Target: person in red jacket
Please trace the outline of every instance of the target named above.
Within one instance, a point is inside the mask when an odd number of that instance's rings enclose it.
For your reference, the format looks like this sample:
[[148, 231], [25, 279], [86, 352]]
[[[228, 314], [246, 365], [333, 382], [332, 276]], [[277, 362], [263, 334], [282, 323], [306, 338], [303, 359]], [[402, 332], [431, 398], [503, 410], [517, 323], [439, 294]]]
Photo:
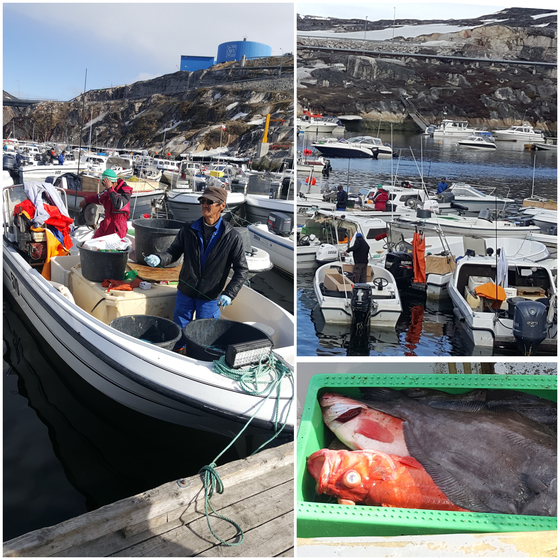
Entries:
[[388, 202], [389, 198], [388, 192], [379, 184], [378, 190], [373, 199], [374, 205], [374, 210], [386, 211], [386, 203]]
[[122, 238], [126, 237], [127, 231], [127, 221], [130, 216], [130, 200], [133, 189], [129, 186], [121, 179], [117, 178], [116, 174], [112, 169], [108, 169], [103, 172], [101, 179], [104, 190], [103, 192], [84, 197], [80, 204], [80, 209], [91, 203], [99, 204], [103, 206], [105, 211], [105, 217], [95, 232], [93, 237], [95, 238], [116, 233]]

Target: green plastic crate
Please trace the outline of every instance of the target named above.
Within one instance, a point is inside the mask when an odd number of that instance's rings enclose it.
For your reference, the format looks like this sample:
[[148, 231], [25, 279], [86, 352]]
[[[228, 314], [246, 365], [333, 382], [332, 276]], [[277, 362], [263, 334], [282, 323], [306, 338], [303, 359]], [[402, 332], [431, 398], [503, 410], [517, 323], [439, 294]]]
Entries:
[[297, 441], [297, 538], [329, 537], [423, 535], [431, 534], [535, 531], [557, 530], [557, 519], [549, 517], [455, 512], [366, 506], [349, 506], [320, 502], [329, 498], [315, 494], [315, 482], [306, 469], [306, 459], [314, 452], [329, 445], [334, 436], [324, 424], [318, 398], [326, 391], [337, 392], [353, 398], [360, 398], [359, 387], [390, 387], [395, 388], [420, 387], [438, 389], [453, 393], [464, 393], [478, 388], [519, 390], [557, 401], [557, 376], [485, 375], [416, 375], [320, 374], [311, 378], [301, 420]]

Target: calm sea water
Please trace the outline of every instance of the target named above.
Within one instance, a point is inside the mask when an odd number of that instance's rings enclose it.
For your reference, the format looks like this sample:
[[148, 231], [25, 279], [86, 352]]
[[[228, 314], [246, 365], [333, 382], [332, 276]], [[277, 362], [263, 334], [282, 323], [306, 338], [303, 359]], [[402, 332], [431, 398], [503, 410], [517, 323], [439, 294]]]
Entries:
[[[422, 178], [428, 187], [434, 190], [441, 178], [445, 177], [448, 183], [465, 182], [489, 192], [493, 189], [499, 195], [521, 200], [532, 194], [557, 200], [557, 153], [545, 151], [534, 152], [512, 143], [498, 143], [498, 149], [491, 153], [458, 147], [455, 140], [439, 141], [419, 134], [413, 135], [366, 132], [344, 134], [346, 138], [361, 135], [379, 136], [399, 153], [399, 157], [378, 160], [331, 158], [332, 172], [328, 180], [318, 179], [310, 192], [320, 192], [322, 188], [332, 188], [341, 183], [353, 193], [366, 186], [374, 186], [395, 177], [397, 184], [405, 180], [417, 183]], [[326, 325], [316, 301], [312, 285], [314, 270], [297, 270], [297, 335], [299, 356], [344, 356], [353, 355], [390, 356], [466, 356], [479, 354], [480, 350], [469, 346], [462, 326], [454, 317], [450, 300], [433, 304], [402, 293], [403, 311], [394, 332], [372, 332], [368, 346], [356, 348], [350, 337], [350, 328]], [[298, 150], [303, 151], [319, 138], [329, 135], [307, 134], [298, 136]], [[494, 351], [496, 355], [515, 354], [509, 351]]]
[[[153, 419], [120, 405], [94, 389], [65, 365], [43, 341], [31, 325], [22, 320], [23, 314], [11, 296], [4, 291], [3, 347], [3, 537], [5, 541], [33, 530], [53, 525], [104, 505], [182, 477], [195, 475], [201, 467], [211, 463], [232, 441], [228, 438], [189, 429]], [[250, 286], [293, 313], [293, 282], [273, 270], [253, 277]], [[218, 465], [235, 460], [253, 451], [257, 444], [247, 437], [238, 447], [232, 447], [218, 460]]]

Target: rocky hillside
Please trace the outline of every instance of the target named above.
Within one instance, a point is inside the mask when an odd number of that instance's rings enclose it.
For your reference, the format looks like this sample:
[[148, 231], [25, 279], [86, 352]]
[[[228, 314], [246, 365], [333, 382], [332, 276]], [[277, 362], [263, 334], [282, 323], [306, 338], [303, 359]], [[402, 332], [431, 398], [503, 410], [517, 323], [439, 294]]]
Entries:
[[[389, 41], [365, 41], [356, 39], [305, 37], [305, 30], [364, 31], [364, 21], [298, 17], [298, 111], [305, 107], [327, 114], [357, 114], [363, 117], [361, 128], [389, 128], [414, 130], [418, 128], [418, 119], [413, 120], [413, 115], [419, 115], [427, 123], [439, 122], [444, 115], [450, 118], [467, 118], [473, 124], [494, 129], [527, 120], [555, 137], [557, 126], [556, 14], [550, 11], [515, 8], [475, 20], [461, 21], [419, 21], [396, 20], [395, 36], [400, 25], [410, 24], [445, 23], [452, 25], [470, 25], [467, 29], [454, 33], [437, 33], [409, 38], [397, 37]], [[368, 22], [368, 29], [391, 28], [394, 22]]]
[[265, 59], [266, 63], [254, 61], [241, 68], [238, 63], [227, 63], [194, 72], [179, 72], [126, 86], [90, 91], [68, 102], [44, 102], [25, 109], [4, 106], [4, 139], [13, 133], [16, 138], [55, 142], [87, 146], [89, 142], [91, 129], [92, 144], [99, 146], [148, 150], [153, 153], [163, 150], [175, 156], [185, 152], [196, 152], [217, 148], [221, 144], [230, 147], [230, 152], [253, 156], [257, 143], [262, 142], [266, 115], [271, 114], [268, 142], [287, 145], [293, 142], [293, 58], [284, 57], [281, 69], [279, 57]]

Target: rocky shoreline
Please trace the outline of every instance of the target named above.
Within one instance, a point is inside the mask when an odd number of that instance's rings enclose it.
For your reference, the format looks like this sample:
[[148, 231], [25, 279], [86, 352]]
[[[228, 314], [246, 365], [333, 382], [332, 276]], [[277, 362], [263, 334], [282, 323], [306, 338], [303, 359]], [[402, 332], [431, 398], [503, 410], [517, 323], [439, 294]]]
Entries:
[[[410, 115], [417, 112], [425, 122], [436, 123], [445, 118], [468, 119], [473, 125], [489, 128], [504, 128], [527, 121], [555, 137], [557, 132], [556, 14], [541, 17], [545, 10], [509, 9], [494, 15], [508, 22], [517, 22], [516, 27], [486, 22], [491, 16], [468, 21], [481, 25], [460, 32], [423, 35], [407, 39], [398, 37], [389, 41], [368, 41], [339, 37], [310, 37], [301, 31], [323, 29], [346, 31], [364, 30], [363, 21], [307, 18], [298, 17], [298, 113], [305, 108], [328, 115], [357, 114], [364, 120], [352, 124], [358, 130], [379, 129], [418, 130], [419, 126]], [[368, 22], [368, 29], [391, 27], [393, 22]], [[546, 26], [536, 26], [533, 16], [537, 14], [541, 15], [538, 21]]]

